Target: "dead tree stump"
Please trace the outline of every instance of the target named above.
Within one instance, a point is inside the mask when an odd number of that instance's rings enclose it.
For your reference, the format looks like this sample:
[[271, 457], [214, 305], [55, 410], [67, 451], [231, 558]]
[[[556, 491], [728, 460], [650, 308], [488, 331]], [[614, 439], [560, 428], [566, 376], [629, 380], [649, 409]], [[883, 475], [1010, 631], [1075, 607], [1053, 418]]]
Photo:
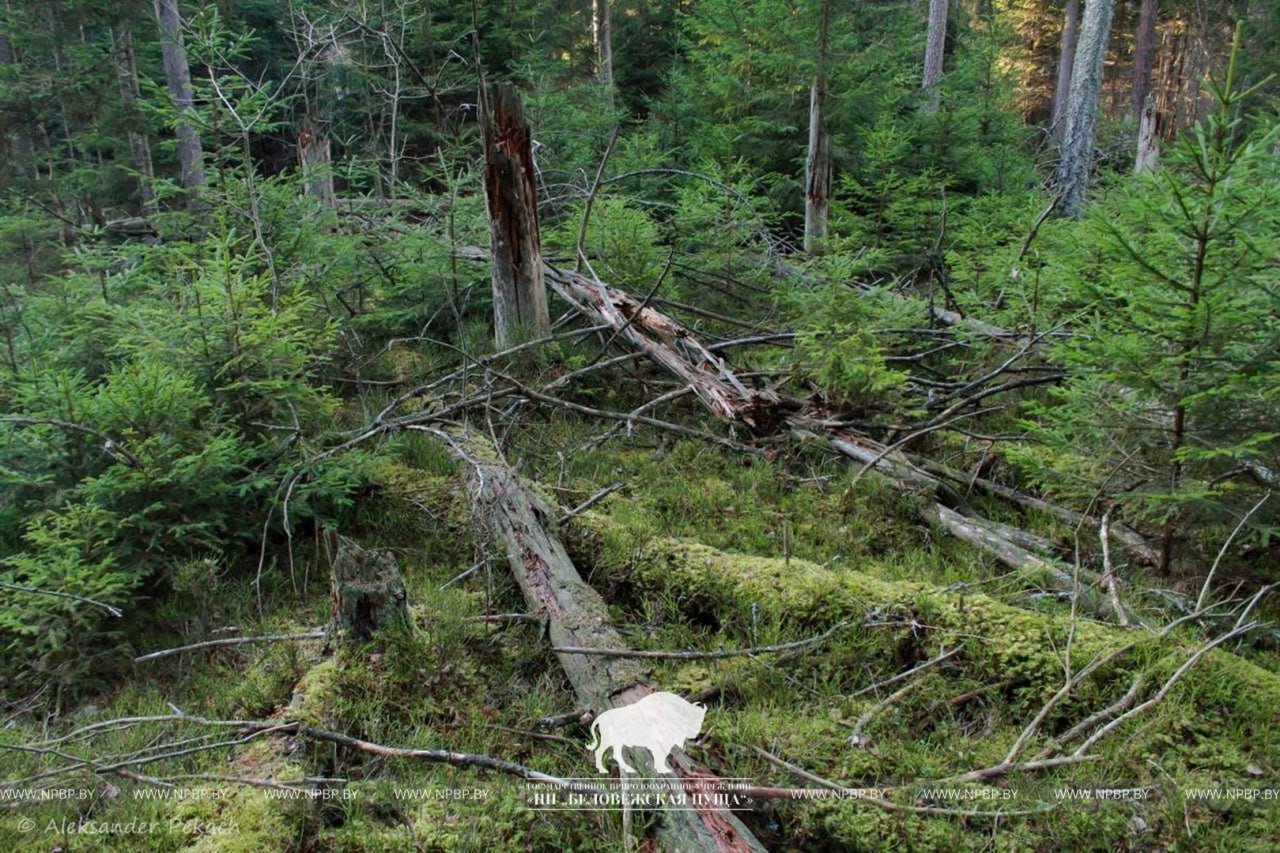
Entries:
[[494, 83], [488, 90], [484, 105], [485, 189], [491, 236], [492, 281], [496, 343], [499, 348], [510, 346], [524, 337], [536, 337], [546, 333], [550, 324], [541, 253], [531, 132], [516, 88], [511, 83]]
[[407, 595], [404, 580], [396, 560], [389, 552], [363, 549], [352, 540], [330, 531], [327, 535], [331, 556], [331, 596], [332, 608], [329, 629], [330, 643], [339, 638], [362, 641], [371, 640], [376, 632], [384, 630], [410, 631], [411, 623], [407, 606]]

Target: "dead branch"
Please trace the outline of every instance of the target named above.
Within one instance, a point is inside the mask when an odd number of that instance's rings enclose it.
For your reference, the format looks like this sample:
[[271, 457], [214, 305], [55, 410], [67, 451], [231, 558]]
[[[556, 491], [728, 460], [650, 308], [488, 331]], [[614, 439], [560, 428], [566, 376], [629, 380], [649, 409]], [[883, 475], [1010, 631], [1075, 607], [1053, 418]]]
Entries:
[[123, 617], [123, 611], [111, 605], [89, 598], [69, 593], [28, 586], [18, 585], [6, 582], [0, 582], [0, 588], [47, 596], [62, 598], [92, 605], [101, 608], [117, 618]]
[[145, 470], [146, 467], [138, 457], [122, 444], [98, 429], [80, 424], [56, 419], [9, 416], [0, 418], [0, 423], [8, 423], [20, 426], [48, 425], [93, 436], [103, 442], [102, 451], [138, 470]]
[[204, 648], [229, 646], [252, 643], [265, 643], [295, 641], [324, 638], [328, 633], [322, 629], [317, 629], [309, 632], [303, 633], [226, 638], [205, 641], [158, 651], [135, 657], [134, 662], [139, 663], [158, 659], [185, 652]]

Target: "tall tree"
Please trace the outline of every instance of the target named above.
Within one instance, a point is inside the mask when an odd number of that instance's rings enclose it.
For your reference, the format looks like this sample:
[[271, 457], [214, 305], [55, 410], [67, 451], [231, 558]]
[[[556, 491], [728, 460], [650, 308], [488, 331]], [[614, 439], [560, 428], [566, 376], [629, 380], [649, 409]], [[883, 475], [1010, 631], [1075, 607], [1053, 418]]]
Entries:
[[613, 85], [613, 68], [610, 5], [609, 0], [593, 0], [592, 9], [593, 40], [596, 53], [597, 67], [597, 73], [602, 84], [606, 87], [611, 89]]
[[1096, 123], [1101, 90], [1105, 56], [1109, 40], [1115, 0], [1090, 0], [1086, 6], [1080, 39], [1073, 66], [1069, 95], [1066, 109], [1061, 157], [1057, 172], [1057, 182], [1060, 201], [1057, 209], [1058, 215], [1076, 217], [1080, 215], [1092, 163], [1096, 138]]
[[811, 255], [821, 254], [824, 250], [831, 190], [831, 161], [830, 138], [823, 115], [826, 95], [830, 0], [824, 0], [820, 33], [820, 50], [818, 70], [811, 87], [808, 148], [806, 164], [806, 193], [804, 251]]
[[162, 58], [167, 85], [178, 111], [176, 130], [182, 186], [195, 194], [204, 183], [203, 151], [200, 136], [190, 117], [194, 101], [189, 68], [181, 31], [182, 21], [177, 0], [154, 0], [154, 8], [161, 35]]
[[1133, 78], [1130, 109], [1133, 116], [1138, 117], [1143, 115], [1151, 88], [1151, 79], [1154, 62], [1156, 27], [1158, 12], [1158, 0], [1142, 0], [1139, 21], [1135, 34]]
[[545, 334], [550, 324], [541, 254], [530, 128], [517, 89], [511, 83], [496, 83], [489, 87], [482, 104], [486, 161], [484, 179], [491, 237], [491, 261], [496, 345], [501, 348], [518, 342], [521, 337]]
[[1064, 11], [1064, 22], [1062, 31], [1060, 53], [1052, 111], [1051, 129], [1055, 136], [1061, 138], [1064, 128], [1064, 119], [1069, 93], [1078, 35], [1080, 0], [1067, 0]]
[[924, 112], [936, 112], [940, 104], [940, 93], [939, 86], [942, 75], [947, 26], [948, 0], [929, 0], [928, 30], [924, 63], [922, 87], [927, 92], [927, 99], [924, 108]]
[[131, 29], [128, 24], [122, 24], [113, 31], [113, 55], [121, 98], [125, 106], [128, 125], [126, 132], [134, 168], [138, 174], [139, 194], [141, 211], [144, 216], [155, 213], [157, 209], [154, 186], [154, 172], [150, 142], [138, 110], [140, 95], [135, 54]]

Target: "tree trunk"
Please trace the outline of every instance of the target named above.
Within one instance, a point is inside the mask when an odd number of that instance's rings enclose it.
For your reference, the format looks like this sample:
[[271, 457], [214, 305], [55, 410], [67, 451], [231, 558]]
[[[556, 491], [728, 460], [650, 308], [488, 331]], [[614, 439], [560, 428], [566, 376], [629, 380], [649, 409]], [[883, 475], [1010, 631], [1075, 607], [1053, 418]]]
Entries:
[[925, 55], [922, 87], [928, 96], [923, 109], [926, 113], [936, 112], [940, 104], [940, 96], [939, 85], [941, 81], [947, 28], [948, 4], [947, 0], [929, 0], [928, 31]]
[[[489, 445], [461, 434], [429, 430], [449, 444], [455, 454], [471, 465], [475, 499], [472, 512], [477, 523], [494, 537], [524, 595], [530, 611], [546, 616], [548, 638], [555, 648], [624, 648], [628, 647], [611, 624], [607, 606], [599, 594], [581, 578], [557, 532], [556, 512], [535, 491], [525, 488]], [[646, 668], [625, 658], [557, 652], [557, 658], [574, 689], [579, 706], [600, 713], [611, 708], [626, 706], [653, 692], [646, 682]], [[663, 809], [657, 832], [659, 849], [672, 851], [764, 851], [763, 846], [730, 810], [712, 805], [703, 807]], [[677, 747], [668, 760], [686, 790], [716, 779]], [[647, 773], [654, 767], [641, 753], [634, 758]], [[591, 760], [584, 750], [584, 767]]]
[[1155, 169], [1157, 164], [1160, 152], [1160, 126], [1159, 115], [1153, 99], [1148, 95], [1140, 120], [1134, 171], [1136, 173]]
[[804, 249], [808, 255], [819, 255], [824, 253], [832, 182], [830, 140], [823, 118], [823, 103], [825, 99], [825, 81], [821, 75], [812, 83], [811, 94], [809, 137], [806, 170], [806, 195]]
[[1115, 0], [1091, 0], [1086, 7], [1080, 40], [1073, 68], [1066, 114], [1060, 164], [1057, 171], [1057, 182], [1060, 201], [1057, 213], [1063, 216], [1078, 217], [1081, 212], [1094, 155], [1096, 124], [1105, 60]]
[[820, 53], [818, 73], [811, 87], [808, 148], [806, 166], [806, 208], [804, 242], [804, 251], [811, 256], [824, 253], [831, 191], [831, 162], [830, 139], [825, 124], [826, 73], [830, 0], [824, 0], [820, 38]]
[[1058, 139], [1063, 135], [1065, 111], [1068, 100], [1077, 43], [1079, 19], [1080, 0], [1067, 0], [1066, 4], [1058, 70], [1052, 111], [1051, 130]]
[[121, 25], [113, 34], [113, 54], [121, 97], [126, 107], [128, 124], [127, 136], [134, 168], [138, 173], [139, 194], [141, 213], [144, 218], [157, 212], [154, 185], [154, 171], [150, 144], [138, 107], [141, 99], [131, 29], [126, 25]]
[[595, 47], [597, 62], [597, 73], [601, 83], [610, 90], [613, 85], [613, 67], [612, 58], [610, 0], [593, 0], [592, 11], [593, 43]]
[[1151, 88], [1151, 79], [1154, 62], [1156, 27], [1158, 12], [1158, 0], [1142, 0], [1139, 21], [1135, 35], [1133, 81], [1131, 100], [1131, 115], [1143, 118]]
[[524, 337], [545, 334], [550, 325], [540, 246], [535, 180], [530, 131], [517, 91], [511, 83], [497, 83], [490, 87], [484, 108], [485, 178], [486, 197], [491, 235], [491, 259], [496, 343], [499, 348], [509, 347]]
[[303, 174], [305, 194], [316, 199], [323, 206], [333, 206], [335, 197], [334, 182], [331, 166], [331, 151], [330, 140], [325, 123], [308, 111], [301, 118], [297, 141], [299, 164]]
[[182, 185], [194, 198], [204, 183], [203, 153], [200, 136], [190, 117], [194, 101], [189, 68], [181, 32], [181, 17], [177, 0], [154, 0], [154, 8], [160, 31], [163, 65], [168, 88], [177, 108], [176, 133]]

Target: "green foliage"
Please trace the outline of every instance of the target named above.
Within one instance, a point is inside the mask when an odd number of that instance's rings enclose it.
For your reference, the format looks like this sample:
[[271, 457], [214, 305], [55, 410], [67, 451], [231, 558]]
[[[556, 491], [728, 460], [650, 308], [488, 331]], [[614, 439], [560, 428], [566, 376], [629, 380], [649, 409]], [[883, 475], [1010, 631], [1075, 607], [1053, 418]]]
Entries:
[[1280, 224], [1274, 144], [1280, 129], [1274, 118], [1247, 131], [1234, 109], [1242, 97], [1229, 75], [1217, 92], [1220, 107], [1171, 148], [1160, 171], [1113, 188], [1082, 227], [1077, 241], [1088, 253], [1081, 261], [1067, 253], [1043, 274], [1063, 276], [1061, 311], [1070, 312], [1076, 332], [1054, 352], [1074, 370], [1072, 380], [1054, 392], [1049, 403], [1031, 408], [1027, 424], [1038, 440], [1017, 454], [1058, 490], [1086, 500], [1098, 490], [1127, 507], [1136, 517], [1172, 524], [1226, 522], [1257, 498], [1259, 479], [1265, 485], [1280, 458], [1280, 430], [1275, 429], [1275, 356], [1280, 339], [1271, 319], [1280, 307], [1276, 285], [1280, 256], [1275, 239]]

